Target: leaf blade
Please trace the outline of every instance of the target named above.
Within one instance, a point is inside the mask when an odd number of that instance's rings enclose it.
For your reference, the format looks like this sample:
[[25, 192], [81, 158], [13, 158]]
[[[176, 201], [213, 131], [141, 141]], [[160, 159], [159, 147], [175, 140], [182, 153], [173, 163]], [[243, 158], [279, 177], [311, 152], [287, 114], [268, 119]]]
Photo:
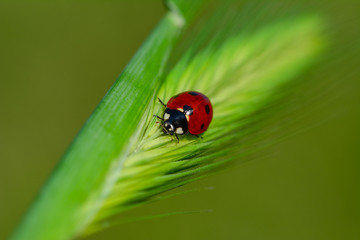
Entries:
[[[108, 191], [107, 187], [113, 180], [111, 175], [118, 174], [116, 169], [121, 168], [121, 155], [126, 153], [129, 143], [128, 139], [135, 134], [143, 113], [148, 105], [143, 105], [143, 101], [149, 102], [161, 81], [160, 77], [163, 72], [166, 60], [179, 35], [181, 29], [169, 14], [160, 23], [145, 43], [136, 54], [86, 123], [66, 153], [58, 166], [12, 237], [12, 239], [28, 239], [29, 235], [36, 239], [68, 239], [79, 233], [96, 212], [97, 201], [101, 200], [103, 195]], [[123, 128], [127, 125], [134, 127]]]

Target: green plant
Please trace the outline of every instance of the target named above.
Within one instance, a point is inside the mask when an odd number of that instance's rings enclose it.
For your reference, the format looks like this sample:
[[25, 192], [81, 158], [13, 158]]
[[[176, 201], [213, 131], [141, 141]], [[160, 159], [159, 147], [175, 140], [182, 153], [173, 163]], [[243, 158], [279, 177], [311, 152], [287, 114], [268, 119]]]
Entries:
[[[251, 25], [246, 25], [246, 15], [233, 0], [202, 7], [203, 1], [198, 1], [168, 0], [169, 11], [134, 57], [89, 119], [66, 153], [12, 239], [26, 239], [29, 235], [36, 239], [67, 239], [103, 229], [103, 220], [150, 201], [153, 196], [195, 180], [230, 161], [240, 159], [255, 149], [251, 146], [266, 136], [255, 134], [261, 126], [261, 120], [272, 112], [272, 104], [283, 96], [279, 92], [305, 69], [314, 63], [325, 46], [322, 33], [323, 25], [321, 18], [310, 14], [298, 14], [292, 17], [271, 15]], [[161, 107], [156, 101], [156, 96], [166, 100], [173, 95], [185, 90], [195, 90], [206, 93], [212, 101], [214, 108], [214, 118], [208, 131], [199, 139], [192, 136], [181, 137], [179, 145], [169, 140], [169, 136], [163, 134], [152, 115], [161, 113]], [[202, 10], [202, 16], [197, 15]]]

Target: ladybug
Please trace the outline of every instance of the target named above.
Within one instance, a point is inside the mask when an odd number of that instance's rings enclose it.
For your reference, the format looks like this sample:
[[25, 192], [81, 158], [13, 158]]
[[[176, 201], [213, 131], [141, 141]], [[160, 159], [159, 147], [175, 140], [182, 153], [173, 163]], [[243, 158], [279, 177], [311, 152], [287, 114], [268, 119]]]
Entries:
[[153, 115], [162, 121], [161, 125], [164, 131], [170, 135], [174, 135], [179, 143], [179, 139], [177, 135], [182, 135], [188, 133], [196, 136], [206, 131], [212, 119], [213, 113], [213, 109], [210, 100], [203, 94], [199, 92], [193, 91], [188, 91], [180, 93], [174, 96], [168, 101], [166, 105], [158, 98], [159, 102], [166, 108], [162, 117]]

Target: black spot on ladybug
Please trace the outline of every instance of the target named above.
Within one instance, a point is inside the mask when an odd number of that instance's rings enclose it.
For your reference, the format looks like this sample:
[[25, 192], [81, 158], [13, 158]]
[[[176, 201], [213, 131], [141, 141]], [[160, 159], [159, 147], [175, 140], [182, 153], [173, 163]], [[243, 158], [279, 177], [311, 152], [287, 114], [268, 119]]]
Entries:
[[197, 96], [199, 94], [195, 92], [189, 92], [187, 93], [193, 96]]
[[183, 109], [184, 113], [187, 115], [191, 116], [193, 113], [193, 108], [189, 107], [191, 106], [185, 105], [184, 104]]
[[206, 113], [209, 114], [210, 112], [209, 105], [206, 105], [205, 108]]
[[202, 124], [201, 127], [202, 130], [204, 128], [204, 124]]

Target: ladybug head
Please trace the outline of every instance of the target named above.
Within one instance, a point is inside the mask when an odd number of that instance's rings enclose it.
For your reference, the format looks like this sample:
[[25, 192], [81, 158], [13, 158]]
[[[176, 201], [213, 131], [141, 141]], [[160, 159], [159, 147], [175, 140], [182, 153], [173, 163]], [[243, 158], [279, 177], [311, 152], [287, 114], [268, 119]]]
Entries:
[[187, 132], [187, 120], [184, 113], [181, 111], [175, 109], [171, 109], [167, 108], [164, 113], [163, 119], [164, 119], [163, 125], [162, 125], [165, 131], [170, 134], [183, 134]]

